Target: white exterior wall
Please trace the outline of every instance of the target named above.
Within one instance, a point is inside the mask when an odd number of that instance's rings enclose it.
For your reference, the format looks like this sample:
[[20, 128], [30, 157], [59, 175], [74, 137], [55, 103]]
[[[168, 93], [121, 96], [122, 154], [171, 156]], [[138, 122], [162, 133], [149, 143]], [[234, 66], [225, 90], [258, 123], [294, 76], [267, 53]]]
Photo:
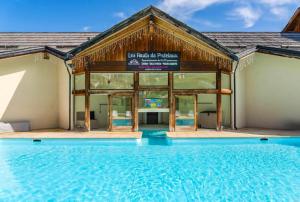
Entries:
[[252, 64], [241, 70], [239, 70], [237, 78], [237, 92], [238, 96], [237, 103], [237, 122], [238, 128], [245, 127], [279, 129], [300, 129], [300, 59], [296, 59], [260, 53], [255, 53], [254, 59]]
[[43, 53], [33, 54], [8, 58], [0, 60], [0, 92], [1, 96], [0, 103], [0, 122], [26, 121], [30, 121], [32, 129], [61, 128], [68, 129], [68, 112], [69, 108], [68, 103], [68, 98], [69, 94], [68, 89], [68, 74], [62, 60], [52, 55], [49, 55], [50, 59], [48, 60], [43, 59]]

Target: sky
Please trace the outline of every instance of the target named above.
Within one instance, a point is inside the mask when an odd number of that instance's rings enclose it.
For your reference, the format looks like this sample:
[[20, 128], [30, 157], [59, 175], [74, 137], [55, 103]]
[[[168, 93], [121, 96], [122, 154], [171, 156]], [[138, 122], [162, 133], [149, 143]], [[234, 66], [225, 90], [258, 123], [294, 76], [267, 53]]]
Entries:
[[287, 23], [289, 19], [300, 4], [300, 0], [109, 0], [111, 1], [103, 0], [0, 0], [0, 32], [97, 32], [104, 31], [119, 22], [123, 20], [142, 9], [150, 5], [156, 6], [176, 18], [180, 20], [199, 31], [247, 31], [251, 32], [258, 31], [281, 31]]

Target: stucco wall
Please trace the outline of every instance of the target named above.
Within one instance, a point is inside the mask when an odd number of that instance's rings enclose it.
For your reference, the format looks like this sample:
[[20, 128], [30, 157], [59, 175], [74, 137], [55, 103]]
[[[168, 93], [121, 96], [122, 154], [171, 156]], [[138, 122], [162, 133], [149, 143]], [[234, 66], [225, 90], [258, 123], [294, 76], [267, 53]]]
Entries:
[[57, 127], [68, 128], [68, 87], [67, 72], [64, 66], [63, 61], [51, 55], [49, 60], [45, 60], [42, 53], [36, 53], [38, 54], [33, 54], [9, 58], [0, 60], [0, 91], [1, 95], [0, 104], [0, 122], [19, 121], [30, 121], [32, 129], [59, 128]]
[[300, 60], [296, 59], [278, 56], [259, 53], [256, 53], [252, 64], [241, 71], [239, 79], [240, 83], [238, 87], [241, 92], [244, 88], [244, 92], [239, 97], [238, 105], [240, 110], [238, 113], [240, 118], [245, 117], [244, 123], [240, 121], [239, 125], [245, 127], [280, 129], [300, 129], [300, 92], [299, 88], [300, 84]]

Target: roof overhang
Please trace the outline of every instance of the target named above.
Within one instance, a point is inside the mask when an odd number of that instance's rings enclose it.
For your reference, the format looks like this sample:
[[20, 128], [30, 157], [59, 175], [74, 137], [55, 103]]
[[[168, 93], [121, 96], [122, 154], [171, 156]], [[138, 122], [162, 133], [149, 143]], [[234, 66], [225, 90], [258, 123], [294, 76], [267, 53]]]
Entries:
[[257, 52], [258, 53], [263, 53], [267, 54], [280, 56], [284, 57], [295, 58], [300, 59], [300, 51], [292, 50], [287, 49], [279, 48], [264, 46], [256, 46], [255, 48], [249, 49], [238, 54], [237, 55], [239, 59], [245, 58], [246, 57], [252, 54]]
[[46, 46], [42, 47], [36, 47], [20, 49], [8, 51], [0, 52], [0, 59], [8, 58], [13, 57], [25, 55], [37, 53], [44, 52], [46, 52], [55, 56], [59, 58], [64, 60], [66, 55], [67, 54], [63, 52], [53, 48]]

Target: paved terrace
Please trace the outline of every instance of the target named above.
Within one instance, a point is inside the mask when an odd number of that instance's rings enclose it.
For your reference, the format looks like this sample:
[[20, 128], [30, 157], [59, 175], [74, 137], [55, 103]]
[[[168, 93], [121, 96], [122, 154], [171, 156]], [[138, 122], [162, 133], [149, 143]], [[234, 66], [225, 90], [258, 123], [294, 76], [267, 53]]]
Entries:
[[[249, 138], [253, 137], [257, 138], [268, 137], [293, 137], [300, 136], [300, 131], [277, 130], [261, 129], [250, 129], [228, 130], [220, 131], [204, 129], [199, 130], [194, 132], [167, 132], [167, 136], [171, 138]], [[118, 132], [96, 131], [90, 132], [74, 131], [70, 131], [55, 129], [50, 130], [37, 130], [29, 132], [18, 132], [4, 133], [0, 133], [0, 138], [29, 138], [33, 139], [46, 138], [97, 138], [101, 139], [110, 138], [129, 138], [138, 139], [142, 137], [142, 132]]]

